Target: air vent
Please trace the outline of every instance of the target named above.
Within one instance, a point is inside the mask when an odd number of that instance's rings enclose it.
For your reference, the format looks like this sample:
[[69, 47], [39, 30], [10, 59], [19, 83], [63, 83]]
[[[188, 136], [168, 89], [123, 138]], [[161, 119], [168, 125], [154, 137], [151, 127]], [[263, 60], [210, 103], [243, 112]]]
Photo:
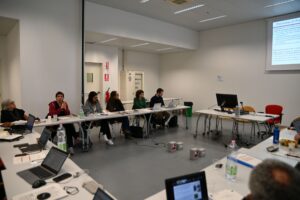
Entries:
[[166, 0], [164, 1], [170, 2], [177, 5], [181, 5], [192, 2], [194, 0]]

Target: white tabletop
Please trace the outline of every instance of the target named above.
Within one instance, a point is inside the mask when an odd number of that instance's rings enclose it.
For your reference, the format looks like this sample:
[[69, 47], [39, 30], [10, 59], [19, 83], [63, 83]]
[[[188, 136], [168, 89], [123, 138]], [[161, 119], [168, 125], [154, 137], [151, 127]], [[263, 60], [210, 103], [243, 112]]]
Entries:
[[[228, 181], [225, 177], [225, 171], [226, 157], [223, 158], [216, 163], [222, 163], [223, 167], [220, 169], [215, 168], [215, 163], [202, 170], [205, 170], [207, 183], [208, 193], [215, 193], [227, 189], [233, 190], [244, 196], [250, 193], [248, 187], [249, 177], [252, 169], [245, 166], [239, 164], [238, 167], [237, 180], [234, 182]], [[289, 150], [285, 147], [280, 146], [279, 153], [271, 153], [267, 152], [266, 147], [272, 145], [272, 137], [249, 149], [245, 149], [243, 148], [239, 150], [239, 152], [247, 154], [261, 160], [268, 159], [268, 158], [277, 159], [290, 164], [290, 165], [295, 166], [300, 159], [288, 157], [283, 155]], [[145, 199], [147, 200], [166, 200], [166, 193], [164, 189], [156, 194]], [[284, 131], [290, 131], [284, 128], [281, 133]], [[300, 153], [300, 148], [296, 150]]]
[[[181, 100], [181, 98], [176, 97], [178, 98], [163, 98], [164, 101]], [[133, 104], [133, 100], [125, 100], [121, 102], [124, 104]], [[148, 99], [146, 102], [150, 102]]]
[[217, 116], [221, 117], [225, 117], [238, 120], [246, 120], [260, 122], [264, 122], [274, 118], [279, 117], [279, 115], [275, 115], [262, 113], [254, 113], [237, 116], [234, 113], [230, 114], [226, 112], [222, 112], [211, 109], [207, 109], [209, 110], [199, 110], [194, 113], [200, 114]]
[[[23, 143], [36, 143], [36, 138], [41, 135], [37, 133], [33, 133], [25, 136], [25, 138], [19, 141], [11, 142], [0, 142], [0, 156], [6, 168], [5, 170], [1, 171], [5, 187], [6, 194], [8, 199], [10, 199], [14, 196], [26, 192], [31, 191], [32, 189], [31, 185], [17, 175], [16, 173], [22, 170], [30, 168], [41, 164], [39, 163], [14, 164], [13, 159], [14, 155], [22, 153], [18, 148], [13, 148], [13, 145]], [[89, 175], [83, 172], [83, 170], [70, 159], [68, 158], [64, 164], [59, 174], [59, 175], [68, 172], [72, 174], [79, 172], [82, 174], [78, 178], [72, 179], [66, 183], [63, 182], [60, 184], [62, 187], [67, 186], [74, 186], [79, 189], [79, 193], [74, 196], [70, 195], [65, 199], [93, 199], [93, 195], [81, 187], [84, 182], [93, 180]], [[47, 147], [45, 151], [47, 151], [54, 145], [50, 142], [48, 142]], [[49, 183], [46, 185], [53, 184], [54, 183]]]

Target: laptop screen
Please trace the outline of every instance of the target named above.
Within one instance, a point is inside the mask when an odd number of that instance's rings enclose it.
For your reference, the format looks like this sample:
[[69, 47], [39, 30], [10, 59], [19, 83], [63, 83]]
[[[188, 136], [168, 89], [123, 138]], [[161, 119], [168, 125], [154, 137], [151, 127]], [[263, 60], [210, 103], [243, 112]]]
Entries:
[[179, 177], [171, 178], [172, 179], [167, 179], [165, 183], [166, 185], [167, 199], [170, 200], [208, 200], [208, 195], [206, 185], [205, 172], [199, 172], [201, 173], [196, 173]]
[[44, 129], [39, 139], [38, 144], [43, 147], [46, 145], [51, 135], [51, 131], [49, 129], [45, 128]]
[[29, 114], [28, 118], [27, 123], [26, 125], [28, 130], [32, 131], [35, 120], [36, 119], [35, 116], [34, 116], [30, 114]]
[[61, 168], [68, 156], [69, 155], [65, 152], [57, 148], [53, 147], [52, 147], [48, 153], [46, 157], [43, 161], [41, 165], [51, 171], [56, 174], [60, 171]]
[[114, 200], [113, 198], [109, 196], [106, 192], [99, 188], [98, 188], [94, 196], [93, 200]]

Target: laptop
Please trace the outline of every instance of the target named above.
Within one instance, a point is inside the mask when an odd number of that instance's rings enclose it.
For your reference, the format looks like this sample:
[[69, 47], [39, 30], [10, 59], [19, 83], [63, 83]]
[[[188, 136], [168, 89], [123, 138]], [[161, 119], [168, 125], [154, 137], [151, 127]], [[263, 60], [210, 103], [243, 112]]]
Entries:
[[152, 110], [160, 110], [161, 108], [161, 103], [155, 103]]
[[105, 191], [100, 188], [98, 188], [93, 198], [93, 200], [117, 200]]
[[46, 145], [51, 135], [51, 131], [49, 129], [45, 128], [43, 129], [45, 130], [43, 130], [41, 135], [37, 143], [35, 144], [31, 144], [27, 146], [25, 146], [19, 149], [23, 152], [21, 153], [29, 153], [38, 151], [42, 151]]
[[168, 108], [175, 108], [177, 106], [173, 100], [170, 102], [169, 101]]
[[20, 134], [31, 133], [33, 128], [33, 127], [36, 117], [30, 114], [29, 113], [28, 119], [26, 125], [13, 125], [8, 131], [11, 133]]
[[209, 200], [208, 195], [206, 181], [205, 172], [203, 171], [201, 172], [195, 173], [178, 177], [167, 179], [165, 181], [167, 200]]
[[57, 175], [61, 169], [64, 163], [68, 156], [69, 155], [65, 152], [55, 147], [52, 147], [45, 158], [40, 166], [35, 167], [25, 170], [18, 172], [17, 174], [27, 182], [32, 185], [36, 180], [44, 180], [48, 179]]

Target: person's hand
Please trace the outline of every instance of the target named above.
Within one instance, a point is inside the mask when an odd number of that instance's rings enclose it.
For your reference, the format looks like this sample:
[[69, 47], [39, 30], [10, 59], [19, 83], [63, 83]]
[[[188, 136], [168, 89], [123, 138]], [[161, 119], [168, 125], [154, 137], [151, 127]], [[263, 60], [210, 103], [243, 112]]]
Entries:
[[61, 106], [61, 109], [65, 109], [66, 111], [67, 107], [67, 102], [63, 102]]
[[300, 138], [300, 133], [297, 133], [294, 138], [297, 144], [299, 144]]
[[5, 122], [1, 125], [4, 127], [11, 127], [12, 126], [12, 122]]

